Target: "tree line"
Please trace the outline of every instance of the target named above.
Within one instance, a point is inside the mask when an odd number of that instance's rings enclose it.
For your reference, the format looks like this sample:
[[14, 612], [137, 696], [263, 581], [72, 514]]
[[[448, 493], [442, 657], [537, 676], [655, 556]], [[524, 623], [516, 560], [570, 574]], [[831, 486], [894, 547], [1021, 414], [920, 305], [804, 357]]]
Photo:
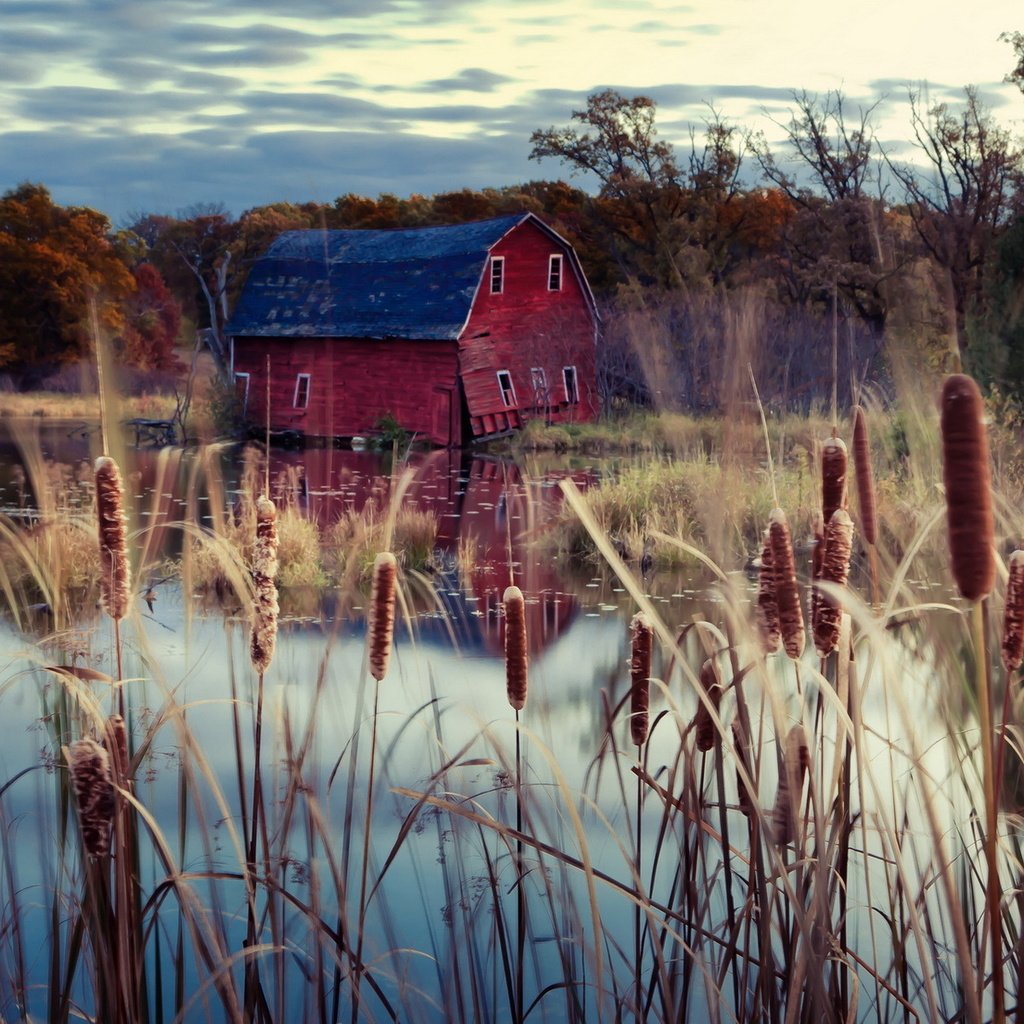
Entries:
[[[56, 206], [44, 185], [24, 183], [0, 197], [0, 373], [27, 387], [88, 354], [97, 330], [110, 336], [123, 365], [154, 373], [175, 371], [183, 337], [199, 336], [226, 371], [225, 323], [250, 266], [281, 231], [304, 228], [401, 228], [457, 223], [521, 211], [535, 212], [575, 246], [602, 310], [601, 385], [606, 403], [651, 403], [673, 408], [722, 409], [743, 385], [738, 376], [754, 371], [768, 398], [791, 405], [821, 400], [838, 375], [840, 391], [850, 398], [864, 381], [881, 376], [897, 354], [944, 368], [959, 366], [1024, 401], [1024, 151], [985, 106], [977, 90], [967, 87], [959, 104], [926, 104], [919, 94], [910, 95], [912, 159], [896, 159], [876, 138], [873, 106], [852, 108], [842, 92], [794, 93], [788, 120], [779, 123], [782, 147], [727, 122], [712, 107], [682, 156], [658, 135], [654, 100], [607, 91], [596, 93], [561, 126], [534, 131], [530, 158], [583, 173], [590, 191], [563, 179], [411, 197], [342, 195], [330, 203], [274, 203], [231, 217], [222, 205], [192, 207], [173, 216], [140, 212], [116, 229], [96, 210]], [[1007, 35], [1020, 63], [1006, 78], [1024, 88], [1024, 36]]]

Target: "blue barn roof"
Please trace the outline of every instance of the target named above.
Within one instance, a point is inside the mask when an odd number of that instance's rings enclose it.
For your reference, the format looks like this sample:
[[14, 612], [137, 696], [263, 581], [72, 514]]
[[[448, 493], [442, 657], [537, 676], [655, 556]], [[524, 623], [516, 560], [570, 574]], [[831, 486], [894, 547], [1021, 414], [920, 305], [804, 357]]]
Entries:
[[427, 339], [457, 339], [467, 322], [489, 250], [516, 226], [529, 218], [547, 230], [533, 215], [525, 213], [452, 226], [390, 230], [296, 230], [281, 234], [251, 270], [226, 331], [232, 336], [297, 337], [343, 337]]

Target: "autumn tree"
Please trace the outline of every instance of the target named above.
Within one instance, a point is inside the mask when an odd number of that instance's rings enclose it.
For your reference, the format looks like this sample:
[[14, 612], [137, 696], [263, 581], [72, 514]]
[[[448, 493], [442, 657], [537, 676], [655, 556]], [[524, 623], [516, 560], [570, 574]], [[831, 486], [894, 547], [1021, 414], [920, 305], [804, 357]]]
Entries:
[[0, 321], [0, 369], [28, 376], [74, 361], [91, 350], [94, 326], [116, 335], [123, 326], [122, 302], [133, 290], [135, 284], [112, 239], [110, 222], [102, 214], [84, 207], [62, 207], [55, 204], [44, 185], [25, 183], [0, 197], [0, 306], [5, 311]]
[[947, 277], [959, 345], [963, 354], [967, 346], [967, 318], [981, 304], [985, 266], [995, 241], [1011, 220], [1024, 173], [1024, 154], [1012, 141], [1008, 132], [994, 121], [974, 87], [967, 87], [963, 106], [957, 110], [942, 102], [923, 109], [920, 94], [910, 93], [913, 140], [923, 161], [917, 165], [889, 159], [887, 164], [903, 188], [913, 225], [926, 253]]
[[135, 216], [130, 229], [148, 242], [148, 259], [156, 265], [167, 283], [182, 300], [184, 310], [202, 332], [200, 336], [208, 347], [219, 372], [226, 377], [228, 369], [228, 350], [224, 327], [228, 319], [233, 249], [238, 237], [239, 227], [220, 204], [200, 204], [182, 211], [175, 217], [152, 215]]
[[173, 371], [179, 369], [179, 361], [175, 351], [181, 322], [181, 306], [168, 289], [159, 272], [153, 264], [144, 261], [133, 268], [135, 289], [125, 300], [123, 306], [124, 327], [115, 341], [116, 351], [125, 365], [148, 371]]
[[681, 285], [684, 277], [676, 260], [676, 231], [682, 195], [682, 180], [672, 145], [657, 138], [655, 101], [645, 96], [628, 98], [610, 89], [588, 96], [586, 109], [571, 112], [571, 125], [532, 132], [530, 159], [554, 158], [578, 171], [593, 175], [599, 184], [596, 208], [609, 230], [609, 239], [625, 277], [639, 273], [661, 284]]

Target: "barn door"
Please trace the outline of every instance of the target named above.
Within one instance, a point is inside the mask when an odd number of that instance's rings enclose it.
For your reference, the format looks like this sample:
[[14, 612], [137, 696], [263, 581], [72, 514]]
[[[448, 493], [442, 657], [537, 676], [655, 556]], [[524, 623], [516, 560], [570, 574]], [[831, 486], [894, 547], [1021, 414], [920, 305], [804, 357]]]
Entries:
[[434, 443], [445, 446], [458, 445], [459, 441], [458, 421], [455, 417], [457, 413], [457, 408], [454, 389], [450, 387], [434, 387], [432, 394], [431, 439]]

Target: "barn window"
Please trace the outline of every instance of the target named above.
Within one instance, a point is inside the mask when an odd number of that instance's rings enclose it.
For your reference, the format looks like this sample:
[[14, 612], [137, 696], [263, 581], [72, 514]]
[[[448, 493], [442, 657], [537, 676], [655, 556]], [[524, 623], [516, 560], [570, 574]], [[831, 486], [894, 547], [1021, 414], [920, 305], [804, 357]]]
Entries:
[[498, 383], [503, 403], [507, 407], [511, 407], [516, 405], [516, 398], [511, 375], [509, 371], [503, 370], [497, 372]]
[[307, 408], [309, 403], [310, 387], [310, 375], [301, 373], [297, 375], [294, 397], [294, 407], [302, 409]]
[[490, 264], [490, 288], [491, 294], [499, 294], [503, 293], [504, 287], [504, 257], [492, 257]]
[[547, 389], [546, 375], [545, 370], [541, 367], [531, 367], [531, 384], [535, 395], [542, 397], [546, 395]]
[[236, 396], [240, 407], [240, 412], [244, 415], [247, 409], [250, 381], [250, 374], [246, 372], [238, 372], [234, 374]]
[[563, 381], [565, 390], [566, 400], [569, 404], [575, 404], [579, 402], [579, 396], [576, 366], [567, 366], [563, 368]]
[[562, 268], [563, 258], [561, 254], [552, 254], [549, 258], [548, 283], [548, 291], [560, 291], [562, 286]]

